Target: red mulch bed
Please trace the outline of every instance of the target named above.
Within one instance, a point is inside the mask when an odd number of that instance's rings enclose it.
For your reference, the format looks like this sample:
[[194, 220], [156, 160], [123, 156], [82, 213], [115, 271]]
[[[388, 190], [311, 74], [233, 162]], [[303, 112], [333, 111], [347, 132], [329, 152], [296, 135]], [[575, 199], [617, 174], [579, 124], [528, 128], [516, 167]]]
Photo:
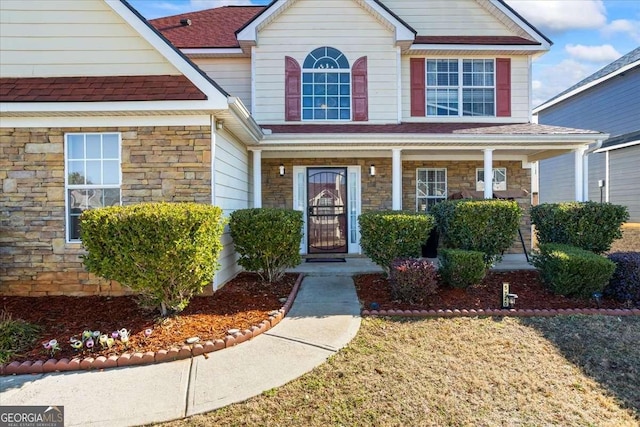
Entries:
[[[110, 297], [73, 297], [59, 296], [37, 297], [0, 297], [0, 308], [10, 313], [14, 319], [21, 319], [42, 327], [39, 340], [32, 350], [13, 358], [13, 361], [46, 360], [52, 357], [42, 346], [42, 341], [56, 339], [62, 349], [52, 356], [57, 359], [76, 357], [80, 358], [117, 355], [126, 352], [140, 352], [155, 351], [183, 345], [187, 338], [198, 336], [201, 342], [225, 338], [229, 329], [247, 329], [268, 318], [268, 313], [283, 306], [281, 299], [288, 297], [298, 276], [297, 274], [288, 274], [278, 283], [264, 285], [256, 274], [242, 273], [211, 296], [199, 296], [194, 298], [183, 312], [161, 320], [157, 311], [144, 311], [137, 306], [135, 296]], [[79, 351], [72, 349], [69, 343], [71, 337], [80, 338], [84, 330], [100, 331], [105, 335], [123, 328], [130, 330], [130, 339], [127, 347], [118, 341], [111, 349], [103, 349], [97, 342], [92, 351], [86, 349]], [[152, 329], [151, 336], [145, 337], [145, 329]]]
[[[505, 272], [489, 272], [481, 284], [465, 289], [454, 289], [441, 285], [436, 294], [430, 296], [418, 304], [410, 304], [392, 300], [389, 281], [381, 274], [367, 274], [354, 277], [358, 295], [364, 309], [371, 309], [371, 303], [377, 302], [380, 310], [389, 310], [488, 309], [501, 309], [502, 284], [507, 281], [510, 285], [510, 292], [518, 295], [514, 309], [559, 309], [598, 308], [596, 301], [591, 299], [568, 298], [560, 295], [556, 295], [544, 287], [539, 278], [538, 272], [533, 270], [521, 270]], [[603, 299], [600, 304], [600, 308], [626, 308], [623, 303], [611, 300]]]

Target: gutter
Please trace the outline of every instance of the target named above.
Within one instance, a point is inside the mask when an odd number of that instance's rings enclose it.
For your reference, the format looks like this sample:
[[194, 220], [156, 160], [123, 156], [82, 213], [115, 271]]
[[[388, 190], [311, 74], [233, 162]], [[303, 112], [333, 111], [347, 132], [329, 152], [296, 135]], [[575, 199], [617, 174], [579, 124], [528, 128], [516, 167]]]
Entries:
[[238, 97], [227, 97], [229, 109], [238, 119], [243, 127], [251, 136], [256, 143], [260, 142], [263, 138], [264, 134], [260, 126], [256, 123], [251, 114]]

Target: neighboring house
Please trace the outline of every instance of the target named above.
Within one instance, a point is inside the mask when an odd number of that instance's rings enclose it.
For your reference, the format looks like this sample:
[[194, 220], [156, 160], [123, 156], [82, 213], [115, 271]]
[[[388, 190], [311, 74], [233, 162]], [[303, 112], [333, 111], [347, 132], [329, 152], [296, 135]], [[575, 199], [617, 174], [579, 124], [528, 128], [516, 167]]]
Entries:
[[[214, 203], [229, 211], [254, 206], [293, 208], [304, 212], [303, 254], [361, 254], [357, 218], [362, 211], [384, 209], [425, 211], [448, 196], [512, 197], [528, 209], [532, 185], [531, 168], [536, 161], [586, 147], [608, 136], [598, 132], [531, 123], [531, 59], [549, 50], [551, 42], [500, 0], [278, 0], [265, 7], [224, 7], [153, 20], [150, 26], [125, 0], [105, 0], [28, 2], [4, 0], [0, 3], [0, 155], [1, 211], [0, 224], [0, 290], [4, 293], [39, 295], [62, 293], [118, 293], [117, 284], [105, 283], [83, 272], [76, 218], [84, 208], [158, 200]], [[216, 285], [222, 284], [239, 271], [231, 242], [227, 234]], [[529, 242], [530, 225], [526, 216], [521, 229]], [[485, 185], [485, 176], [492, 178], [492, 185]]]
[[574, 174], [575, 157], [583, 158], [582, 153], [576, 152], [540, 162], [540, 184], [539, 189], [541, 202], [557, 202], [575, 199], [576, 188], [580, 189], [585, 200], [601, 201], [624, 205], [629, 209], [631, 222], [640, 223], [640, 51], [639, 47], [534, 109], [540, 124], [574, 127], [588, 127], [612, 135], [599, 147], [592, 147], [591, 153], [584, 157], [587, 165], [582, 180]]

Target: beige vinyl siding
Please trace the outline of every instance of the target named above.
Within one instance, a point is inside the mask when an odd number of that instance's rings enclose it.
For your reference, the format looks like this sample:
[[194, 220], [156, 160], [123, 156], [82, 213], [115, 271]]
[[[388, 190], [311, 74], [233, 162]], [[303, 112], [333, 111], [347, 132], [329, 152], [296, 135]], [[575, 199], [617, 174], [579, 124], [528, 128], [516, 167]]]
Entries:
[[232, 96], [240, 98], [244, 105], [251, 111], [251, 58], [193, 58], [192, 60], [209, 76]]
[[106, 76], [113, 75], [176, 75], [180, 72], [101, 0], [64, 1], [60, 0], [0, 0], [0, 77]]
[[[530, 102], [529, 91], [529, 68], [527, 56], [510, 56], [511, 60], [511, 99], [512, 103], [511, 107], [512, 113], [512, 117], [454, 117], [450, 118], [436, 117], [411, 117], [410, 84], [410, 58], [419, 56], [402, 56], [402, 109], [403, 121], [410, 121], [414, 122], [425, 121], [438, 121], [449, 120], [459, 122], [481, 122], [485, 121], [504, 122], [529, 122], [529, 106]], [[492, 55], [464, 56], [448, 55], [446, 56], [420, 56], [431, 59], [456, 59], [460, 58], [465, 59], [495, 59]]]
[[509, 36], [516, 35], [494, 16], [481, 6], [474, 0], [432, 0], [425, 2], [410, 0], [385, 0], [384, 4], [404, 21], [416, 30], [419, 35], [444, 36], [466, 36], [489, 35]]
[[[222, 208], [226, 217], [235, 210], [249, 208], [249, 159], [247, 150], [242, 144], [224, 132], [216, 134], [215, 161], [215, 173], [214, 204]], [[214, 285], [219, 286], [234, 277], [241, 269], [237, 264], [237, 255], [234, 249], [232, 240], [227, 226], [222, 239], [223, 249], [219, 257], [221, 267], [216, 276]]]
[[610, 151], [610, 202], [616, 204], [627, 206], [630, 216], [630, 222], [640, 222], [640, 192], [639, 188], [640, 182], [640, 145], [627, 147]]
[[302, 66], [305, 58], [315, 48], [329, 46], [340, 50], [348, 59], [350, 66], [360, 57], [368, 56], [368, 80], [369, 122], [388, 123], [397, 123], [397, 64], [394, 32], [375, 19], [370, 13], [362, 9], [356, 2], [339, 0], [299, 0], [274, 20], [259, 31], [255, 56], [256, 66], [255, 75], [256, 103], [253, 107], [253, 115], [259, 123], [284, 123], [284, 72], [285, 56], [292, 56]]

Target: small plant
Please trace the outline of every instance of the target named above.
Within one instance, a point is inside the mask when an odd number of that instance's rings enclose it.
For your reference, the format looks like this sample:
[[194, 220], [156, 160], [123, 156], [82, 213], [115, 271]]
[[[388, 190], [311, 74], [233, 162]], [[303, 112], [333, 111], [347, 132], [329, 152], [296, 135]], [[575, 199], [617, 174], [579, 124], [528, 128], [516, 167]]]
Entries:
[[455, 288], [466, 288], [480, 283], [486, 275], [485, 255], [483, 252], [454, 249], [444, 249], [439, 252], [440, 267], [439, 272], [444, 283]]
[[4, 310], [0, 311], [0, 363], [6, 363], [15, 355], [27, 350], [31, 348], [37, 339], [40, 331], [40, 329], [37, 325], [31, 324], [20, 319], [13, 319], [11, 314]]
[[549, 204], [542, 204], [531, 208], [531, 219], [535, 227], [537, 237], [540, 244], [549, 243], [557, 243], [569, 245], [600, 254], [609, 250], [614, 240], [622, 237], [621, 225], [628, 220], [629, 215], [626, 207], [618, 205], [588, 201], [589, 202], [572, 202]]
[[130, 206], [115, 206], [97, 209], [85, 210], [80, 217], [82, 242], [88, 254], [84, 256], [84, 263], [88, 271], [110, 280], [115, 280], [139, 293], [142, 301], [149, 302], [160, 309], [162, 316], [166, 316], [171, 312], [180, 312], [187, 306], [191, 298], [212, 283], [215, 272], [218, 267], [218, 256], [222, 248], [221, 239], [224, 226], [220, 207], [191, 203], [144, 203]]
[[616, 268], [608, 284], [603, 291], [604, 295], [630, 305], [636, 305], [640, 306], [640, 252], [617, 252], [609, 255], [608, 258], [616, 264]]
[[301, 261], [300, 250], [303, 222], [302, 212], [289, 209], [261, 208], [245, 209], [234, 211], [230, 216], [230, 229], [236, 250], [240, 256], [237, 263], [249, 271], [258, 273], [262, 280], [270, 283], [279, 280], [284, 275], [286, 268], [297, 266]]
[[424, 259], [406, 258], [404, 259], [395, 259], [391, 265], [389, 278], [391, 286], [392, 297], [403, 302], [410, 303], [415, 303], [436, 292], [438, 287], [437, 276], [437, 269], [432, 263]]
[[48, 341], [44, 341], [42, 344], [47, 353], [52, 357], [54, 357], [56, 353], [56, 352], [60, 351], [60, 347], [57, 340], [56, 339], [52, 339]]
[[390, 272], [390, 267], [393, 261], [398, 258], [418, 258], [421, 254], [421, 248], [434, 225], [433, 217], [424, 213], [393, 211], [372, 211], [361, 214], [358, 219], [361, 236], [361, 246], [364, 253], [375, 263], [384, 269], [388, 276]]
[[604, 257], [588, 251], [572, 246], [554, 243], [539, 244], [539, 253], [534, 254], [533, 265], [539, 270], [541, 278], [547, 287], [557, 294], [574, 297], [591, 298], [594, 293], [601, 293], [609, 281], [614, 272], [616, 266], [613, 262]]
[[500, 260], [504, 251], [508, 250], [517, 235], [522, 213], [520, 208], [516, 201], [496, 200], [448, 200], [437, 204], [431, 208], [431, 213], [434, 215], [439, 232], [444, 238], [444, 245], [448, 248], [460, 249], [483, 252], [485, 263], [487, 267], [496, 261]]

